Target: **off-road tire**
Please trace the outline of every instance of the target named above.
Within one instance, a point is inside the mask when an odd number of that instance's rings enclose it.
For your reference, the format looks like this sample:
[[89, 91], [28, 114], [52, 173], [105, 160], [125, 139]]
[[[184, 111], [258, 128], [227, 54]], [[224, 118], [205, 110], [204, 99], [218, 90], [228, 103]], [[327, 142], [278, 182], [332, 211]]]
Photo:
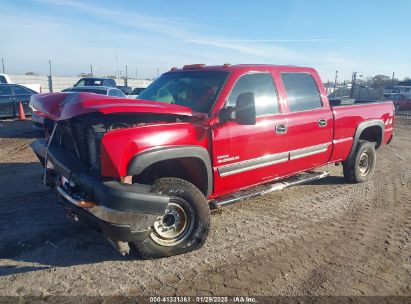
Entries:
[[173, 245], [163, 245], [158, 243], [159, 235], [156, 235], [155, 229], [145, 240], [131, 243], [141, 258], [150, 259], [161, 258], [185, 253], [199, 249], [205, 242], [208, 234], [210, 223], [210, 209], [206, 199], [202, 192], [195, 186], [189, 182], [178, 178], [159, 178], [153, 185], [151, 192], [163, 194], [172, 197], [171, 202], [182, 206], [186, 209], [190, 209], [193, 218], [191, 218], [192, 228], [191, 232], [187, 234], [185, 238], [177, 244]]
[[[376, 162], [376, 158], [375, 143], [370, 142], [366, 141], [359, 141], [356, 146], [353, 154], [350, 158], [343, 162], [343, 173], [346, 180], [351, 183], [359, 183], [367, 181], [371, 178], [375, 170]], [[367, 165], [363, 164], [365, 157], [367, 160]]]

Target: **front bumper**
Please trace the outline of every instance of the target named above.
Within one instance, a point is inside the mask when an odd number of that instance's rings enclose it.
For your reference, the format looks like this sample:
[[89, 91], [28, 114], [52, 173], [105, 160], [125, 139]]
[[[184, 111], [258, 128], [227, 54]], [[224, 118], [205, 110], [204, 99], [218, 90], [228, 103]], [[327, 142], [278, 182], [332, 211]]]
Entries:
[[[81, 222], [101, 232], [107, 237], [113, 240], [124, 241], [132, 241], [145, 239], [151, 232], [151, 227], [158, 216], [163, 216], [170, 200], [168, 196], [149, 193], [149, 187], [137, 184], [130, 185], [112, 181], [104, 181], [90, 174], [79, 160], [55, 145], [50, 145], [47, 154], [47, 161], [52, 164], [51, 172], [63, 177], [68, 181], [63, 183], [62, 179], [56, 178], [55, 184], [57, 191], [63, 199], [63, 203], [68, 212]], [[44, 166], [47, 147], [45, 140], [36, 140], [30, 145]], [[82, 197], [97, 204], [90, 208], [82, 208], [79, 203]]]

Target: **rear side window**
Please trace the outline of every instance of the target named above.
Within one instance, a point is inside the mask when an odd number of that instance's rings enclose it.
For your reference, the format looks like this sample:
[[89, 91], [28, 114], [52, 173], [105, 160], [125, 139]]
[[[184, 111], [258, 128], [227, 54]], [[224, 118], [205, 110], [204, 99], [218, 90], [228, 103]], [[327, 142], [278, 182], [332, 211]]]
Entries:
[[0, 75], [0, 83], [8, 83], [6, 78], [2, 75]]
[[322, 108], [322, 104], [319, 92], [315, 81], [311, 75], [306, 73], [282, 73], [281, 75], [283, 83], [285, 88], [290, 112], [296, 112]]
[[91, 79], [86, 79], [85, 82], [85, 84], [83, 85], [88, 86], [98, 86], [102, 85], [102, 81], [101, 80]]
[[254, 94], [256, 110], [256, 115], [258, 116], [279, 113], [277, 93], [271, 74], [267, 73], [252, 73], [241, 76], [235, 85], [229, 97], [228, 101], [227, 106], [235, 106], [238, 96], [242, 93], [247, 92], [251, 92]]

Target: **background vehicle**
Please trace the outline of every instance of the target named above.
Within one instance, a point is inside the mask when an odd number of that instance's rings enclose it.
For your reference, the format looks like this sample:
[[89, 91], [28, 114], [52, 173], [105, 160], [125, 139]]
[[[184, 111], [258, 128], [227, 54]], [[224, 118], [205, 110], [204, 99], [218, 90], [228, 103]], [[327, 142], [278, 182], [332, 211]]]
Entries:
[[[115, 97], [125, 98], [124, 93], [120, 90], [116, 88], [99, 86], [89, 86], [83, 87], [81, 86], [79, 87], [68, 88], [61, 91], [64, 92], [81, 92], [98, 94], [110, 96]], [[43, 129], [44, 125], [44, 121], [46, 117], [46, 115], [34, 107], [31, 106], [32, 110], [32, 117], [33, 127], [37, 129]]]
[[120, 252], [127, 252], [129, 242], [143, 257], [154, 258], [184, 253], [199, 248], [206, 240], [210, 222], [210, 209], [223, 207], [256, 196], [326, 177], [328, 172], [312, 172], [312, 169], [331, 163], [342, 163], [345, 180], [354, 183], [365, 182], [372, 177], [376, 164], [376, 149], [392, 141], [394, 110], [392, 102], [365, 103], [331, 107], [320, 77], [314, 69], [293, 66], [249, 65], [228, 65], [209, 67], [199, 64], [176, 69], [162, 75], [139, 95], [139, 102], [125, 98], [119, 103], [102, 96], [77, 94], [76, 98], [62, 94], [53, 94], [32, 98], [32, 104], [48, 116], [47, 139], [54, 135], [47, 144], [44, 140], [35, 141], [31, 146], [44, 165], [46, 156], [55, 169], [49, 172], [53, 186], [63, 198], [62, 202], [72, 215], [100, 231], [115, 243]]
[[0, 117], [17, 117], [18, 115], [19, 103], [21, 102], [23, 106], [24, 111], [26, 115], [31, 115], [31, 110], [29, 106], [29, 102], [30, 98], [33, 94], [37, 94], [38, 93], [26, 87], [20, 85], [14, 84], [0, 84]]
[[[41, 85], [39, 84], [18, 84], [25, 87], [26, 87], [31, 90], [37, 93], [41, 93]], [[4, 74], [0, 74], [0, 84], [13, 84], [13, 83], [10, 79], [8, 75]]]
[[99, 86], [88, 86], [82, 87], [84, 86], [80, 86], [78, 87], [68, 88], [61, 91], [64, 92], [82, 92], [93, 93], [97, 94], [106, 95], [114, 97], [125, 97], [125, 95], [120, 89], [111, 87]]
[[117, 86], [118, 90], [119, 88], [127, 97], [133, 90], [133, 88], [128, 86]]
[[137, 98], [139, 95], [145, 88], [141, 88], [141, 87], [139, 88], [134, 88], [130, 93], [128, 96], [130, 98]]
[[102, 78], [88, 77], [84, 77], [86, 78], [82, 78], [72, 87], [89, 86], [99, 86], [112, 87], [117, 88], [117, 85], [114, 79], [110, 78]]
[[404, 95], [400, 94], [395, 94], [391, 99], [393, 100], [394, 106], [397, 111], [406, 110], [411, 110], [411, 100], [410, 98], [406, 98]]

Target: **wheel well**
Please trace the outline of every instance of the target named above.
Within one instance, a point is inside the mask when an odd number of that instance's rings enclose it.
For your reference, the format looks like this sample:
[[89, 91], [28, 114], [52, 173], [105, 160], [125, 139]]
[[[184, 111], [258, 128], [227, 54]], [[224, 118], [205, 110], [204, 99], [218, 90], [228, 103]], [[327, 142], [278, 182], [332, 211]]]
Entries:
[[370, 142], [374, 142], [376, 143], [376, 147], [377, 149], [380, 145], [382, 141], [382, 131], [380, 126], [370, 126], [363, 130], [359, 138], [359, 140], [365, 140]]
[[159, 178], [170, 177], [180, 178], [188, 181], [193, 184], [207, 197], [208, 187], [208, 175], [206, 167], [202, 161], [195, 157], [183, 157], [185, 158], [170, 159], [157, 162], [147, 167], [141, 174], [133, 176], [133, 182], [148, 184], [153, 184], [155, 180]]

